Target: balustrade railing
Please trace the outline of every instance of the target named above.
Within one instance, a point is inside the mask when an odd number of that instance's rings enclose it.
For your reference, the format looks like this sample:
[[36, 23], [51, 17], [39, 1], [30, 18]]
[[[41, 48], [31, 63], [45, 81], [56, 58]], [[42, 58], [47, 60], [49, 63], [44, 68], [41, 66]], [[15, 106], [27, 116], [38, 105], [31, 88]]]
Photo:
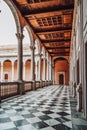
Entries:
[[24, 84], [24, 88], [25, 92], [32, 90], [33, 90], [33, 86], [32, 81], [25, 81]]
[[11, 96], [19, 94], [18, 93], [18, 89], [19, 91], [18, 86], [18, 82], [4, 82], [0, 83], [0, 95], [1, 99], [3, 99]]
[[[0, 101], [3, 99], [13, 96], [20, 94], [20, 90], [21, 88], [19, 86], [19, 82], [0, 82]], [[35, 81], [35, 87], [36, 89], [44, 87], [52, 84], [52, 81]], [[23, 81], [23, 85], [24, 87], [22, 89], [24, 88], [24, 93], [28, 91], [33, 90], [33, 82], [31, 81]]]
[[39, 88], [40, 88], [40, 81], [35, 81], [36, 89]]

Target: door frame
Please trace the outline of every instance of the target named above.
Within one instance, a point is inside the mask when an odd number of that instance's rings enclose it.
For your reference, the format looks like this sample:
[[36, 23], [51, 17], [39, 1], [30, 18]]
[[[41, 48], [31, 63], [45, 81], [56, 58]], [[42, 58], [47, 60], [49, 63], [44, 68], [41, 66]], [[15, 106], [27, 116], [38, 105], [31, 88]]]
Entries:
[[62, 72], [58, 72], [58, 85], [59, 83], [59, 75], [62, 74], [63, 74], [64, 78], [64, 85], [65, 83], [65, 72], [63, 70]]

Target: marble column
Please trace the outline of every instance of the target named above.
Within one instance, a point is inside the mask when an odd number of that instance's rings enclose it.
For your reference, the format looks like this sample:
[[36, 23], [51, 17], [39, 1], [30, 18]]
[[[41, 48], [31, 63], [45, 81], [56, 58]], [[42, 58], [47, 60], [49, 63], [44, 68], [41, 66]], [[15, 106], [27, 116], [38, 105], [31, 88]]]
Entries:
[[50, 74], [49, 76], [50, 68], [50, 62], [48, 58], [48, 82], [50, 79]]
[[38, 53], [39, 61], [39, 80], [42, 80], [42, 74], [41, 61], [41, 56], [43, 55], [39, 54]]
[[51, 58], [50, 56], [49, 65], [49, 80], [52, 80], [52, 63]]
[[54, 83], [54, 76], [55, 78], [54, 71], [54, 62], [52, 62], [52, 75], [53, 85]]
[[[83, 42], [83, 13], [82, 9], [83, 11], [82, 5], [82, 1], [78, 1], [78, 5], [79, 11], [78, 10], [79, 14], [79, 19], [78, 26], [78, 30], [79, 34], [78, 32], [78, 37], [79, 41], [78, 39], [79, 45], [79, 82], [77, 86], [77, 107], [78, 111], [81, 111], [82, 109], [82, 87], [85, 85], [82, 86], [83, 75], [83, 71], [82, 68], [83, 64], [81, 64], [85, 62], [84, 61], [83, 62], [84, 58], [82, 58], [83, 52], [82, 50], [83, 46], [82, 48]], [[85, 95], [85, 99], [86, 101], [86, 96], [83, 92], [84, 97]]]
[[1, 81], [3, 81], [3, 62], [1, 62]]
[[31, 52], [31, 80], [35, 80], [35, 58], [34, 53], [35, 47], [34, 46], [30, 46]]
[[46, 58], [44, 56], [44, 79], [46, 82]]
[[53, 81], [52, 70], [52, 57], [51, 59], [51, 72], [50, 73], [51, 77], [51, 81]]
[[42, 59], [42, 54], [41, 53], [37, 56], [39, 56], [39, 77], [40, 83], [40, 87], [43, 87], [42, 76], [42, 61], [41, 57]]
[[24, 94], [24, 90], [23, 77], [23, 52], [22, 41], [24, 37], [22, 33], [18, 33], [16, 34], [18, 41], [18, 76], [19, 88], [19, 92], [20, 94]]
[[18, 39], [18, 80], [21, 81], [23, 80], [23, 68], [22, 70], [23, 66], [23, 52], [22, 41], [24, 37], [23, 34], [17, 33], [16, 35]]
[[26, 64], [24, 60], [23, 67], [23, 79], [26, 80]]
[[80, 82], [78, 86], [77, 84], [77, 109], [80, 113], [82, 110], [82, 84]]
[[46, 58], [46, 54], [45, 52], [44, 61], [44, 82], [45, 80], [44, 86], [46, 86], [46, 82], [47, 78], [46, 80], [47, 74], [47, 70], [46, 72], [47, 68]]
[[12, 61], [12, 82], [14, 79], [14, 61]]
[[35, 54], [34, 56], [35, 47], [34, 46], [30, 46], [31, 52], [31, 79], [33, 83], [33, 90], [37, 89], [36, 88], [35, 83]]

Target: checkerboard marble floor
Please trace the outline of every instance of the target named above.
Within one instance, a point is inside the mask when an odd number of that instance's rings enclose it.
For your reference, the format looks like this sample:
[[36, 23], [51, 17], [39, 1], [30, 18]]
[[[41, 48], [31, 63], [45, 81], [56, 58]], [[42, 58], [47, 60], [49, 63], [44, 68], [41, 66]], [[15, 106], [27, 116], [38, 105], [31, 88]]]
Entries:
[[71, 114], [70, 105], [69, 95], [68, 88], [67, 86], [48, 86], [50, 87], [46, 87], [39, 89], [38, 90], [29, 92], [24, 95], [14, 98], [7, 100], [0, 105], [0, 130], [72, 130]]

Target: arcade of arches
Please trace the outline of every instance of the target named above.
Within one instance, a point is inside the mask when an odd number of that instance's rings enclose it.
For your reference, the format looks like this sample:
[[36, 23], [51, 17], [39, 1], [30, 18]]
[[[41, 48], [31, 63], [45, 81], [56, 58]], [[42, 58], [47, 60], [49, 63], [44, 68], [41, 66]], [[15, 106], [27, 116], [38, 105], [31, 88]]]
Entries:
[[[87, 130], [87, 6], [87, 0], [25, 0], [3, 0], [8, 6], [14, 16], [14, 20], [16, 24], [16, 36], [18, 43], [17, 45], [10, 45], [0, 46], [0, 100], [1, 104], [0, 109], [0, 126], [1, 130], [24, 130], [22, 129], [37, 130], [39, 129], [44, 130], [80, 130]], [[24, 27], [26, 30], [30, 40], [28, 44], [24, 44], [23, 41], [24, 37], [27, 37], [24, 34]], [[13, 119], [8, 110], [13, 110]], [[10, 119], [12, 124], [10, 125], [6, 124], [7, 128], [2, 124], [5, 123], [10, 123]], [[13, 97], [13, 99], [8, 99], [9, 97]], [[29, 91], [33, 89], [35, 91]], [[15, 99], [14, 96], [18, 96]], [[6, 117], [6, 122], [4, 120]], [[22, 125], [20, 124], [22, 120]], [[37, 92], [37, 88], [39, 88]], [[29, 98], [31, 101], [30, 103]], [[6, 99], [6, 101], [3, 100]]]

